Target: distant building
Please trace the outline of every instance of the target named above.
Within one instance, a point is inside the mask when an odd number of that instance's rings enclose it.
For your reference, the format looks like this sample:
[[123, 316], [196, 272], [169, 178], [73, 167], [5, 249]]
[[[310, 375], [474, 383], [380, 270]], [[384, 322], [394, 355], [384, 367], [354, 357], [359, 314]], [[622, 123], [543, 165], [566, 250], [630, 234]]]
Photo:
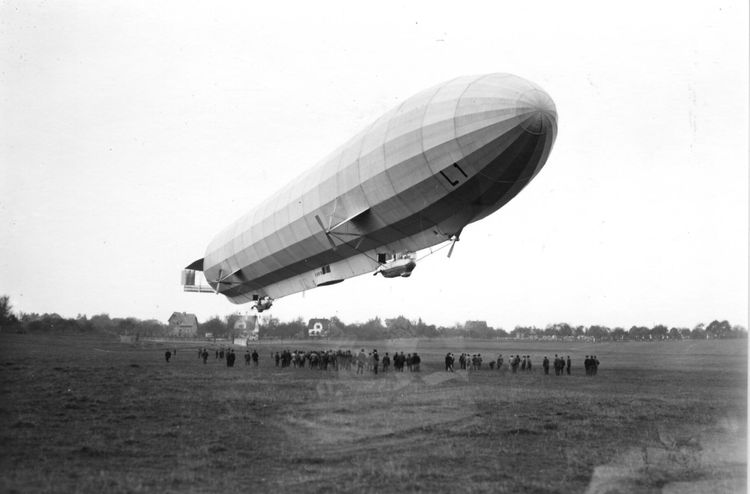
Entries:
[[468, 320], [465, 322], [464, 329], [467, 331], [488, 331], [488, 325], [486, 321], [482, 320]]
[[258, 316], [254, 314], [237, 314], [237, 318], [232, 328], [237, 337], [236, 339], [240, 339], [244, 341], [257, 341], [259, 337], [259, 325]]
[[169, 336], [197, 336], [198, 330], [198, 324], [196, 315], [183, 312], [174, 312], [170, 317], [168, 321], [169, 327]]
[[310, 319], [308, 324], [307, 331], [309, 337], [321, 337], [326, 335], [329, 327], [330, 320], [326, 319]]

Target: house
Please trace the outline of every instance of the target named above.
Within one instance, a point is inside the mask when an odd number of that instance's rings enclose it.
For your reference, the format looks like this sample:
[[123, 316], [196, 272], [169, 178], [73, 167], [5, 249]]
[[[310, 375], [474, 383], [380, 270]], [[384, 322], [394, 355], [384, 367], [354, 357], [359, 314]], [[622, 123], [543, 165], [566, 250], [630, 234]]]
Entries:
[[237, 337], [243, 340], [257, 341], [259, 337], [259, 323], [257, 315], [247, 314], [237, 314], [237, 318], [234, 323], [233, 330]]
[[196, 315], [183, 312], [174, 312], [170, 317], [168, 321], [169, 329], [169, 336], [180, 336], [182, 337], [197, 336], [198, 330], [198, 324]]
[[308, 337], [321, 337], [326, 335], [328, 330], [330, 321], [327, 319], [310, 319], [307, 327]]

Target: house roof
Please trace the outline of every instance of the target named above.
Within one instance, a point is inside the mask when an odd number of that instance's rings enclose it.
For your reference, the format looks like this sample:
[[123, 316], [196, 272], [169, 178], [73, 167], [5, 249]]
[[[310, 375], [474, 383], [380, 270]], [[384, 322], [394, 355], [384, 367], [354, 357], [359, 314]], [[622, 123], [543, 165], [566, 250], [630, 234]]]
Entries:
[[321, 323], [321, 325], [325, 328], [327, 327], [329, 323], [329, 319], [315, 318], [309, 320], [308, 325], [308, 329], [312, 329], [317, 322]]
[[193, 325], [197, 326], [198, 323], [196, 315], [194, 314], [182, 312], [174, 312], [169, 319], [169, 323], [172, 325]]

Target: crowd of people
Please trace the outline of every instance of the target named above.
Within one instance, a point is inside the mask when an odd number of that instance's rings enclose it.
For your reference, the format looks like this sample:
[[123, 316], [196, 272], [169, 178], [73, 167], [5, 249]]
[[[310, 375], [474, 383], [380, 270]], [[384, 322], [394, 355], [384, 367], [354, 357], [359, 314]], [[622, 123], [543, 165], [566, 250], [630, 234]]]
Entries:
[[276, 367], [282, 368], [287, 367], [316, 369], [323, 370], [350, 370], [355, 369], [357, 374], [387, 372], [392, 368], [397, 372], [403, 372], [404, 368], [417, 373], [420, 369], [421, 357], [415, 352], [404, 355], [404, 352], [395, 352], [392, 356], [388, 351], [381, 356], [377, 349], [367, 352], [362, 348], [359, 352], [348, 350], [284, 350], [271, 353], [271, 358]]
[[[395, 352], [391, 356], [388, 351], [381, 356], [375, 348], [367, 353], [363, 347], [359, 352], [339, 349], [317, 350], [283, 350], [270, 353], [270, 357], [275, 366], [281, 368], [291, 367], [324, 370], [355, 370], [357, 374], [389, 372], [392, 366], [394, 372], [404, 372], [404, 368], [411, 372], [420, 372], [421, 356], [416, 352], [409, 353]], [[530, 373], [535, 368], [530, 355], [510, 355], [507, 360], [501, 354], [495, 359], [490, 359], [486, 366], [491, 371], [518, 373]], [[553, 361], [545, 355], [542, 360], [541, 366], [545, 375], [549, 375], [551, 366], [556, 376], [572, 375], [572, 357], [555, 354]], [[478, 371], [483, 369], [484, 360], [481, 354], [461, 353], [458, 358], [459, 370]], [[216, 360], [225, 360], [227, 367], [233, 367], [236, 359], [235, 350], [229, 347], [212, 349]], [[596, 376], [600, 363], [596, 355], [586, 355], [584, 362], [585, 375]], [[256, 349], [246, 349], [244, 356], [245, 365], [259, 367], [260, 355]], [[452, 352], [448, 352], [445, 357], [445, 372], [453, 372], [456, 359]], [[210, 355], [208, 348], [198, 348], [198, 357], [206, 364]], [[174, 349], [165, 351], [165, 359], [168, 363], [171, 357], [178, 352]]]
[[586, 355], [584, 362], [584, 366], [586, 375], [596, 375], [597, 373], [598, 367], [600, 363], [598, 359], [595, 355]]
[[[533, 368], [531, 355], [509, 355], [507, 367], [504, 358], [501, 353], [496, 359], [491, 359], [488, 364], [489, 370], [498, 370], [502, 372], [509, 370], [514, 374], [521, 372], [532, 372]], [[458, 360], [460, 370], [481, 371], [484, 360], [480, 353], [475, 354], [461, 353]], [[565, 357], [556, 353], [552, 365], [555, 375], [559, 376], [572, 374], [572, 361], [569, 355]], [[586, 375], [596, 375], [599, 364], [599, 360], [594, 355], [590, 356], [587, 355], [584, 361]], [[454, 372], [455, 356], [450, 352], [445, 355], [445, 371]], [[549, 375], [550, 369], [550, 359], [544, 355], [541, 366], [545, 375]]]

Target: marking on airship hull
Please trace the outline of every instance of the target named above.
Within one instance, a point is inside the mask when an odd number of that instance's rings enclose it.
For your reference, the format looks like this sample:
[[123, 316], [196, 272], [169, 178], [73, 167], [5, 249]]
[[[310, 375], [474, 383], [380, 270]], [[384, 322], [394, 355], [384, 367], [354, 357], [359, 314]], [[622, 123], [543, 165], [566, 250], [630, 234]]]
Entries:
[[440, 171], [440, 174], [448, 181], [450, 185], [455, 187], [459, 182], [458, 180], [453, 181], [443, 172], [445, 171]]
[[459, 170], [462, 175], [466, 178], [468, 178], [468, 176], [460, 166], [456, 163], [454, 163], [453, 166]]
[[[460, 180], [459, 179], [453, 180], [446, 175], [445, 171], [441, 169], [440, 173], [448, 182], [450, 185], [454, 187], [459, 184]], [[454, 162], [452, 166], [458, 170], [464, 178], [468, 178], [468, 177], [467, 173], [456, 163], [455, 164]]]

